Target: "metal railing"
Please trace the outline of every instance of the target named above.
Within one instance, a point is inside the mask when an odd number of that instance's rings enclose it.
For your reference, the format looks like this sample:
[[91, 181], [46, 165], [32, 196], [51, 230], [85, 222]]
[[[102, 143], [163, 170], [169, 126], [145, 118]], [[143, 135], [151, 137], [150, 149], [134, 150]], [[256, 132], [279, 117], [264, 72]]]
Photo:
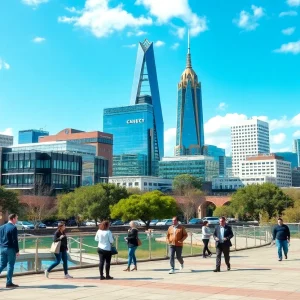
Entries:
[[[49, 236], [36, 236], [25, 234], [19, 236], [20, 255], [17, 259], [15, 269], [15, 273], [33, 272], [37, 273], [42, 271], [49, 267], [55, 259], [55, 255], [50, 252], [50, 248], [53, 240], [53, 235]], [[80, 234], [76, 235], [68, 236], [68, 246], [69, 268], [92, 267], [98, 265], [99, 261], [97, 250], [97, 243], [94, 238], [94, 235], [88, 234]], [[267, 245], [271, 242], [271, 226], [254, 226], [250, 227], [232, 226], [234, 236], [232, 240], [232, 251], [245, 249]], [[140, 229], [139, 234], [142, 244], [138, 249], [136, 253], [138, 261], [143, 261], [168, 258], [169, 247], [166, 243], [166, 232], [151, 230], [144, 232]], [[203, 247], [201, 229], [188, 230], [188, 238], [185, 240], [183, 248], [183, 256], [202, 255]], [[112, 263], [117, 264], [127, 262], [128, 249], [125, 239], [126, 233], [114, 234], [115, 245], [119, 253], [113, 257]], [[215, 241], [211, 237], [209, 246], [213, 253], [215, 249]], [[55, 269], [62, 269], [62, 265], [58, 265]]]

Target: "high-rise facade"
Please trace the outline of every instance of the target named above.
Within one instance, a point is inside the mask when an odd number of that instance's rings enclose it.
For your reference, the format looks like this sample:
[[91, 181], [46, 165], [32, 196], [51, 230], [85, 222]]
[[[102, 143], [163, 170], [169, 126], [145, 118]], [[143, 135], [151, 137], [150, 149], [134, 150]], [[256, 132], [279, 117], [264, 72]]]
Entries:
[[104, 131], [113, 134], [114, 139], [113, 158], [113, 176], [158, 176], [158, 163], [164, 154], [164, 128], [159, 91], [157, 75], [154, 54], [153, 43], [146, 40], [143, 42], [139, 43], [131, 97], [131, 105], [122, 107], [108, 108], [104, 110], [103, 125]]
[[269, 130], [269, 123], [256, 119], [251, 119], [240, 123], [231, 127], [231, 136], [232, 156], [232, 160], [233, 176], [239, 176], [239, 170], [240, 162], [245, 160], [249, 156], [255, 156], [261, 154], [266, 154], [270, 153]]
[[203, 114], [202, 101], [201, 84], [198, 80], [198, 77], [192, 67], [190, 48], [190, 43], [188, 40], [188, 50], [186, 64], [186, 68], [182, 74], [181, 79], [178, 85], [178, 95], [177, 118], [176, 139], [175, 156], [190, 155], [200, 155], [204, 141]]
[[291, 164], [291, 168], [293, 169], [298, 167], [298, 158], [297, 153], [291, 152], [275, 152], [277, 153], [273, 153], [277, 156], [282, 157], [285, 161], [289, 161]]
[[13, 136], [6, 135], [0, 134], [0, 147], [8, 147], [13, 145]]
[[49, 132], [41, 130], [29, 129], [30, 130], [25, 130], [19, 131], [18, 144], [22, 144], [37, 143], [39, 142], [39, 137], [46, 136], [50, 135], [49, 134]]
[[295, 139], [294, 142], [294, 151], [297, 155], [298, 165], [299, 168], [300, 166], [300, 139]]

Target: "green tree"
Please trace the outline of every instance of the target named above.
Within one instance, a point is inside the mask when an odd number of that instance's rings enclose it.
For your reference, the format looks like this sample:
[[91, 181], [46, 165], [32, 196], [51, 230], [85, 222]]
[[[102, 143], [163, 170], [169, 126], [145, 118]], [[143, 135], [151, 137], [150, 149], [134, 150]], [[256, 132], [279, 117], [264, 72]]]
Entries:
[[58, 203], [59, 216], [64, 218], [75, 217], [78, 221], [82, 219], [92, 219], [96, 221], [96, 225], [98, 220], [108, 219], [110, 215], [109, 207], [119, 202], [120, 199], [127, 198], [129, 194], [126, 189], [127, 188], [117, 186], [112, 184], [96, 184], [98, 185], [81, 187], [71, 193], [60, 195]]
[[294, 202], [289, 196], [284, 193], [282, 189], [275, 185], [270, 183], [265, 183], [261, 185], [249, 185], [239, 189], [237, 192], [233, 194], [230, 206], [231, 206], [235, 215], [242, 219], [246, 220], [249, 219], [260, 220], [263, 213], [267, 213], [270, 219], [279, 215], [287, 208], [293, 206]]
[[19, 202], [18, 193], [14, 191], [5, 189], [5, 188], [0, 186], [0, 207], [2, 211], [3, 212], [14, 213], [18, 213], [19, 211], [20, 206]]
[[224, 216], [224, 217], [228, 218], [226, 217], [233, 217], [234, 215], [234, 213], [232, 207], [229, 205], [223, 205], [225, 206], [217, 207], [216, 208], [213, 213], [213, 216], [220, 217]]
[[111, 214], [111, 218], [120, 218], [124, 221], [138, 219], [142, 220], [146, 225], [148, 229], [151, 219], [159, 219], [170, 218], [175, 215], [176, 215], [178, 210], [175, 199], [173, 197], [164, 195], [161, 191], [153, 191], [140, 195], [131, 195], [127, 200], [126, 198], [121, 200], [116, 204], [110, 206]]
[[184, 196], [186, 192], [187, 192], [192, 189], [201, 190], [202, 188], [202, 182], [201, 178], [196, 177], [189, 174], [183, 174], [175, 177], [173, 181], [173, 189], [176, 195]]

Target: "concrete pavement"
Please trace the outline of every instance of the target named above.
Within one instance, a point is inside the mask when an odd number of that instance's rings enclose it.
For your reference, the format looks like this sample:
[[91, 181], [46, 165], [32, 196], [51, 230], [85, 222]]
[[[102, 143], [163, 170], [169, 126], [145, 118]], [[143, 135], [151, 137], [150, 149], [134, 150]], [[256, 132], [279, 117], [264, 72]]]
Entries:
[[276, 248], [267, 246], [262, 248], [232, 252], [231, 258], [232, 270], [228, 272], [223, 263], [223, 270], [220, 274], [211, 272], [215, 266], [215, 257], [205, 259], [201, 257], [185, 258], [185, 269], [173, 275], [168, 275], [169, 267], [168, 261], [155, 261], [138, 264], [138, 272], [123, 272], [124, 265], [112, 266], [111, 274], [116, 279], [109, 281], [99, 281], [99, 272], [97, 268], [74, 270], [69, 271], [75, 278], [70, 280], [63, 279], [63, 271], [50, 273], [50, 279], [46, 279], [43, 275], [30, 275], [14, 278], [15, 283], [21, 286], [17, 289], [5, 289], [5, 278], [0, 278], [0, 297], [5, 300], [20, 299], [78, 299], [129, 299], [133, 298], [142, 299], [203, 299], [208, 300], [227, 299], [233, 300], [237, 299], [252, 300], [274, 299], [287, 300], [300, 300], [300, 240], [292, 240], [288, 259], [278, 263]]

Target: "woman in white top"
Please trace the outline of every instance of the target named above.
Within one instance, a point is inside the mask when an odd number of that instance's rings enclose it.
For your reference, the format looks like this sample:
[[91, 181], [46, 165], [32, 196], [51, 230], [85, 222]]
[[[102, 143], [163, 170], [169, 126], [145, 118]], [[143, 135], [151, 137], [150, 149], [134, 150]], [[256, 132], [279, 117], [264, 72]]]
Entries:
[[[109, 280], [114, 278], [110, 276], [110, 266], [112, 254], [111, 251], [111, 245], [114, 241], [111, 231], [109, 229], [109, 221], [104, 221], [99, 224], [99, 229], [96, 234], [95, 239], [98, 243], [98, 251], [100, 262], [99, 261], [100, 280], [105, 280], [103, 279]], [[104, 266], [104, 262], [105, 264], [106, 276], [103, 275]]]
[[[202, 228], [202, 240], [204, 245], [203, 252], [203, 258], [206, 258], [208, 256], [210, 257], [212, 254], [208, 247], [209, 242], [211, 234], [211, 231], [209, 227], [208, 226], [208, 221], [204, 221]], [[206, 254], [207, 251], [207, 256]]]

